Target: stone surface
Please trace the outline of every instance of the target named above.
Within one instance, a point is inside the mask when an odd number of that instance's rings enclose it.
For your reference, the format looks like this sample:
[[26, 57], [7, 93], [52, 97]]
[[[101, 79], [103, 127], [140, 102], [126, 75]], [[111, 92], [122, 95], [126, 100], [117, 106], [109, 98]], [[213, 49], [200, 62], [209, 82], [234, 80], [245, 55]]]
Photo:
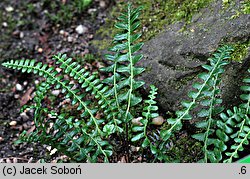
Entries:
[[[145, 67], [146, 71], [139, 78], [145, 81], [147, 85], [154, 84], [159, 88], [158, 93], [158, 99], [160, 107], [166, 111], [174, 111], [180, 108], [180, 101], [187, 98], [187, 92], [191, 90], [192, 88], [191, 84], [197, 79], [197, 74], [203, 71], [200, 65], [208, 63], [207, 58], [218, 48], [221, 43], [240, 42], [245, 42], [250, 39], [250, 15], [242, 14], [238, 17], [232, 18], [236, 11], [235, 9], [223, 9], [220, 1], [214, 3], [209, 7], [201, 10], [198, 14], [194, 16], [190, 24], [187, 25], [185, 30], [183, 30], [183, 23], [179, 23], [173, 24], [167, 27], [166, 30], [153, 39], [144, 44], [142, 51], [144, 58], [138, 65]], [[226, 71], [222, 78], [222, 82], [221, 86], [222, 92], [222, 97], [224, 104], [230, 106], [237, 103], [240, 92], [238, 87], [241, 85], [242, 77], [246, 75], [246, 71], [250, 66], [250, 53], [242, 61], [242, 63], [234, 62], [230, 63], [226, 68]]]
[[77, 29], [75, 29], [78, 34], [83, 34], [87, 32], [88, 30], [88, 28], [86, 26], [80, 25], [75, 28]]

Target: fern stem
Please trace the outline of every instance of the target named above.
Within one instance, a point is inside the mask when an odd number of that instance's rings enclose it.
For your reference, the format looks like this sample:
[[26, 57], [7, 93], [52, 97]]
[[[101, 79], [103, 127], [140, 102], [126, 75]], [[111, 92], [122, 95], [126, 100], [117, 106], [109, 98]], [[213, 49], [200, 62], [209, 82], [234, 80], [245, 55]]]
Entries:
[[89, 134], [84, 130], [82, 128], [82, 131], [84, 134], [89, 136], [91, 140], [93, 140], [96, 144], [98, 147], [98, 148], [103, 154], [106, 160], [108, 161], [108, 158], [106, 154], [100, 145], [97, 141], [98, 140], [96, 140]]
[[127, 108], [125, 116], [125, 120], [127, 121], [127, 117], [130, 109], [131, 101], [131, 97], [133, 89], [133, 77], [134, 79], [133, 68], [132, 56], [131, 47], [131, 25], [130, 27], [131, 13], [130, 8], [131, 4], [129, 4], [128, 7], [128, 33], [127, 31], [128, 37], [128, 52], [130, 64], [130, 86], [128, 100]]
[[209, 133], [212, 121], [213, 109], [214, 106], [213, 105], [215, 98], [216, 83], [218, 79], [218, 75], [220, 74], [216, 74], [215, 79], [213, 80], [214, 82], [212, 94], [211, 98], [212, 98], [211, 102], [210, 103], [209, 112], [209, 116], [207, 129], [205, 133], [204, 144], [204, 151], [205, 149], [204, 154], [205, 155], [204, 158], [206, 164], [208, 160], [208, 154], [207, 145]]

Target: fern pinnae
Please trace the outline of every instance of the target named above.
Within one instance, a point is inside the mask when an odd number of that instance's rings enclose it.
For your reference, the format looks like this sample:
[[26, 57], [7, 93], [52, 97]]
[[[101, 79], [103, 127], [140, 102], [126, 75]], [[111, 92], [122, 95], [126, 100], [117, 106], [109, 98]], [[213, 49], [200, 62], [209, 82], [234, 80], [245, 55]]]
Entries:
[[[249, 82], [250, 84], [250, 78], [248, 77], [242, 80], [246, 83], [248, 84], [243, 86], [240, 88], [245, 92], [240, 96], [244, 103], [238, 106], [240, 107], [234, 107], [233, 112], [230, 110], [228, 110], [228, 114], [230, 118], [230, 119], [233, 119], [227, 123], [233, 128], [239, 128], [236, 133], [230, 133], [231, 135], [230, 136], [235, 142], [230, 148], [232, 152], [227, 152], [226, 155], [230, 157], [226, 159], [222, 162], [229, 163], [233, 162], [233, 158], [238, 158], [238, 152], [244, 150], [244, 146], [242, 145], [249, 145], [250, 135], [250, 124], [249, 111], [250, 91]], [[227, 114], [221, 114], [221, 119], [225, 121], [227, 116], [225, 115]], [[248, 71], [250, 74], [250, 69]]]
[[87, 106], [87, 104], [81, 100], [81, 96], [77, 95], [78, 90], [73, 90], [70, 88], [72, 87], [67, 84], [68, 82], [61, 82], [62, 76], [58, 76], [57, 77], [58, 73], [53, 67], [46, 68], [48, 67], [46, 64], [44, 65], [40, 62], [36, 64], [33, 60], [27, 60], [17, 60], [16, 61], [12, 60], [8, 62], [3, 63], [3, 66], [10, 68], [17, 69], [22, 69], [23, 72], [27, 71], [28, 72], [32, 72], [46, 78], [46, 81], [52, 84], [57, 83], [56, 88], [62, 88], [62, 92], [67, 92], [66, 98], [71, 96], [73, 100], [72, 101], [73, 104], [77, 102], [79, 103], [79, 105], [78, 110], [79, 110], [83, 107], [87, 112], [90, 116], [90, 117], [94, 122], [97, 130], [100, 135], [102, 133], [97, 122], [97, 120], [93, 115], [92, 111]]
[[[250, 78], [246, 78], [242, 80], [244, 81], [242, 82], [249, 83], [249, 87], [248, 85], [241, 86], [241, 90], [248, 93], [249, 94], [243, 94], [240, 96], [242, 100], [244, 100], [247, 102], [242, 104], [239, 106], [247, 111], [245, 113], [246, 117], [245, 115], [244, 121], [243, 121], [239, 131], [238, 138], [239, 136], [239, 135], [243, 130], [244, 126], [247, 121], [248, 117], [248, 114], [250, 114]], [[248, 69], [249, 74], [250, 73], [250, 69]]]
[[197, 102], [202, 96], [203, 93], [206, 89], [211, 79], [218, 73], [220, 73], [220, 67], [227, 64], [228, 63], [222, 60], [224, 60], [230, 58], [229, 54], [232, 50], [232, 48], [228, 46], [224, 46], [218, 49], [218, 53], [215, 53], [213, 58], [210, 59], [210, 66], [208, 65], [203, 65], [202, 67], [209, 71], [207, 72], [209, 73], [201, 73], [198, 77], [204, 81], [201, 85], [200, 83], [196, 83], [192, 86], [196, 89], [198, 89], [198, 91], [191, 91], [188, 95], [192, 100], [191, 102], [187, 101], [183, 102], [182, 104], [184, 108], [183, 110], [179, 111], [176, 112], [177, 116], [175, 119], [171, 118], [167, 120], [170, 125], [171, 123], [171, 127], [167, 130], [161, 132], [161, 136], [165, 142], [171, 136], [174, 131], [179, 130], [182, 128], [182, 120], [189, 120], [193, 117], [189, 114], [192, 109], [195, 108]]
[[[212, 92], [210, 104], [208, 111], [209, 111], [208, 119], [207, 120], [208, 124], [206, 128], [204, 143], [204, 162], [207, 163], [208, 161], [208, 153], [209, 155], [208, 144], [209, 146], [208, 142], [211, 129], [213, 126], [212, 127], [212, 122], [214, 121], [213, 117], [216, 115], [215, 112], [217, 113], [219, 113], [215, 111], [216, 107], [216, 90], [220, 90], [218, 88], [218, 79], [220, 74], [218, 73], [217, 73], [214, 78], [213, 81]], [[221, 158], [221, 154], [218, 159], [216, 160], [220, 160]], [[222, 110], [218, 111], [221, 112], [221, 111]]]
[[59, 66], [64, 70], [65, 74], [70, 74], [70, 76], [77, 80], [80, 85], [81, 83], [81, 87], [86, 89], [90, 86], [92, 92], [95, 96], [95, 98], [99, 99], [98, 103], [104, 111], [106, 114], [110, 113], [114, 122], [117, 131], [121, 131], [118, 129], [118, 125], [116, 121], [115, 113], [112, 109], [114, 108], [111, 106], [111, 102], [108, 98], [108, 95], [104, 94], [108, 91], [108, 87], [103, 85], [100, 81], [99, 79], [95, 79], [93, 82], [88, 79], [89, 75], [84, 69], [79, 70], [80, 66], [77, 62], [75, 62], [71, 63], [71, 58], [67, 58], [66, 54], [57, 54], [59, 55], [55, 55], [53, 59], [56, 60], [57, 65], [58, 64], [62, 64]]

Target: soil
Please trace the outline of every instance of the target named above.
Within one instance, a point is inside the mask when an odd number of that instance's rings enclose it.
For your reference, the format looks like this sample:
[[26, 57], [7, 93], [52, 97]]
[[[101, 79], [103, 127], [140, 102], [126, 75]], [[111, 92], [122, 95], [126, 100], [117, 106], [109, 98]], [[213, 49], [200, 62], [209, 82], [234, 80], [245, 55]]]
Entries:
[[[70, 18], [64, 14], [60, 14], [62, 5], [68, 6], [67, 1], [59, 0], [53, 2], [54, 6], [50, 5], [50, 1], [44, 0], [28, 0], [24, 1], [8, 0], [0, 0], [0, 63], [9, 59], [16, 59], [25, 58], [34, 59], [48, 63], [52, 63], [51, 60], [52, 55], [59, 53], [65, 53], [76, 58], [83, 58], [88, 56], [92, 51], [90, 43], [99, 27], [104, 23], [107, 13], [113, 4], [110, 0], [93, 0], [90, 6], [85, 10], [80, 13], [71, 7]], [[0, 158], [0, 162], [14, 163], [19, 162], [55, 162], [66, 157], [58, 154], [54, 155], [45, 155], [50, 152], [48, 146], [37, 144], [25, 144], [27, 143], [17, 144], [14, 143], [23, 130], [32, 131], [34, 128], [34, 123], [32, 120], [32, 110], [25, 113], [19, 113], [22, 106], [29, 103], [34, 95], [34, 90], [35, 86], [38, 82], [39, 78], [28, 74], [23, 74], [16, 71], [6, 69], [0, 66]], [[82, 25], [84, 32], [81, 34], [75, 30], [80, 25]], [[63, 21], [56, 21], [54, 17], [65, 18]]]

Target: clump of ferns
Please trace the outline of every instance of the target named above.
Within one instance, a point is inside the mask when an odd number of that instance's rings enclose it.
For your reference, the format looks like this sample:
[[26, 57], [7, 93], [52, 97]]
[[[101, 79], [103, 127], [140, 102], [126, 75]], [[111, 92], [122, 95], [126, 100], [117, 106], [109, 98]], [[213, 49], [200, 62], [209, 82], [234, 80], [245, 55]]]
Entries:
[[[56, 54], [53, 58], [62, 71], [58, 72], [55, 67], [32, 60], [11, 60], [2, 64], [4, 67], [21, 70], [23, 72], [38, 74], [46, 79], [38, 86], [34, 100], [35, 104], [28, 107], [35, 109], [34, 118], [36, 130], [28, 135], [25, 131], [20, 137], [21, 141], [43, 143], [53, 147], [77, 161], [100, 162], [109, 162], [112, 158], [113, 153], [117, 153], [119, 147], [125, 151], [122, 155], [127, 157], [127, 161], [130, 161], [130, 145], [141, 146], [140, 151], [142, 155], [150, 153], [146, 160], [150, 162], [171, 162], [175, 161], [170, 154], [173, 135], [182, 129], [183, 121], [192, 119], [191, 111], [199, 109], [197, 115], [200, 120], [195, 124], [200, 132], [191, 136], [203, 143], [203, 150], [204, 156], [201, 162], [232, 162], [246, 146], [250, 137], [250, 124], [249, 117], [250, 95], [249, 78], [244, 79], [245, 85], [240, 88], [245, 92], [240, 97], [245, 102], [241, 105], [223, 113], [222, 101], [219, 97], [220, 93], [219, 85], [221, 80], [221, 75], [224, 71], [223, 67], [228, 64], [227, 59], [230, 58], [231, 46], [222, 46], [209, 60], [210, 64], [201, 66], [208, 72], [199, 74], [200, 81], [193, 84], [195, 90], [188, 93], [190, 100], [182, 101], [183, 108], [176, 112], [176, 117], [169, 118], [165, 124], [160, 127], [152, 127], [151, 123], [160, 126], [165, 120], [157, 113], [158, 109], [155, 99], [157, 94], [157, 88], [151, 85], [148, 100], [143, 100], [138, 90], [144, 85], [143, 81], [135, 80], [145, 69], [135, 66], [144, 56], [138, 53], [144, 43], [139, 42], [140, 34], [136, 32], [140, 24], [139, 18], [141, 7], [132, 10], [130, 3], [126, 13], [122, 13], [115, 26], [122, 31], [114, 36], [113, 45], [109, 50], [113, 53], [105, 56], [110, 65], [101, 69], [110, 76], [101, 81], [98, 74], [89, 72], [64, 54]], [[66, 99], [71, 99], [71, 103], [79, 112], [78, 116], [72, 116], [67, 113], [60, 113], [52, 110], [43, 105], [43, 100], [51, 88], [60, 89]], [[77, 87], [67, 79], [65, 74], [74, 80]], [[230, 145], [233, 140], [234, 144]]]
[[[3, 66], [29, 73], [33, 73], [45, 78], [45, 81], [38, 86], [34, 100], [35, 104], [28, 107], [35, 109], [34, 118], [36, 130], [29, 134], [24, 131], [20, 138], [21, 141], [32, 142], [40, 142], [51, 146], [64, 153], [73, 159], [78, 161], [99, 162], [101, 161], [108, 162], [114, 150], [113, 145], [112, 136], [118, 136], [128, 156], [131, 143], [143, 138], [145, 138], [143, 144], [148, 145], [149, 141], [147, 137], [147, 126], [150, 120], [158, 116], [154, 99], [156, 94], [157, 88], [151, 85], [149, 100], [144, 101], [145, 105], [142, 120], [138, 121], [141, 125], [137, 126], [133, 126], [131, 121], [136, 117], [134, 111], [142, 102], [142, 98], [137, 90], [144, 85], [143, 81], [136, 80], [135, 77], [142, 73], [145, 69], [136, 66], [136, 63], [142, 59], [143, 55], [137, 53], [144, 44], [138, 40], [142, 34], [136, 33], [136, 31], [140, 25], [139, 17], [141, 8], [132, 9], [130, 3], [126, 12], [121, 14], [115, 27], [121, 30], [120, 34], [115, 35], [113, 43], [113, 47], [109, 49], [112, 53], [105, 56], [110, 63], [110, 65], [101, 69], [102, 71], [111, 74], [108, 78], [101, 80], [96, 73], [91, 73], [83, 68], [76, 62], [69, 58], [64, 54], [55, 55], [53, 59], [62, 71], [58, 72], [54, 66], [49, 66], [40, 62], [38, 63], [34, 60], [11, 60], [2, 64]], [[79, 116], [69, 116], [65, 113], [60, 114], [56, 111], [51, 110], [43, 105], [43, 100], [51, 88], [56, 89], [60, 89], [62, 94], [64, 94], [66, 99], [70, 98], [73, 106], [80, 112]], [[66, 74], [78, 84], [78, 88], [67, 79], [65, 77]], [[92, 94], [92, 98], [85, 97]]]
[[[228, 60], [230, 57], [230, 53], [233, 49], [228, 46], [219, 47], [218, 52], [213, 54], [213, 58], [208, 59], [210, 64], [201, 66], [207, 71], [198, 75], [199, 79], [203, 82], [197, 82], [193, 84], [194, 91], [191, 91], [187, 94], [190, 100], [182, 101], [183, 108], [176, 112], [176, 118], [170, 118], [166, 121], [172, 126], [165, 130], [161, 130], [158, 138], [159, 148], [156, 152], [156, 157], [160, 160], [166, 160], [167, 149], [166, 145], [171, 137], [176, 131], [180, 131], [182, 128], [184, 120], [190, 120], [194, 117], [190, 114], [195, 108], [199, 107], [196, 116], [199, 120], [196, 125], [200, 132], [191, 136], [204, 144], [203, 147], [204, 158], [199, 162], [232, 162], [234, 158], [238, 158], [238, 152], [242, 151], [249, 145], [250, 133], [249, 106], [250, 104], [250, 85], [249, 87], [250, 79], [245, 77], [244, 81], [247, 85], [240, 87], [245, 93], [241, 95], [241, 99], [246, 102], [237, 107], [234, 107], [233, 110], [227, 110], [223, 113], [224, 109], [221, 105], [223, 100], [220, 97], [220, 92], [219, 85], [221, 80], [221, 76], [224, 71], [224, 66], [228, 64], [227, 58]], [[233, 145], [230, 144], [234, 141]]]

